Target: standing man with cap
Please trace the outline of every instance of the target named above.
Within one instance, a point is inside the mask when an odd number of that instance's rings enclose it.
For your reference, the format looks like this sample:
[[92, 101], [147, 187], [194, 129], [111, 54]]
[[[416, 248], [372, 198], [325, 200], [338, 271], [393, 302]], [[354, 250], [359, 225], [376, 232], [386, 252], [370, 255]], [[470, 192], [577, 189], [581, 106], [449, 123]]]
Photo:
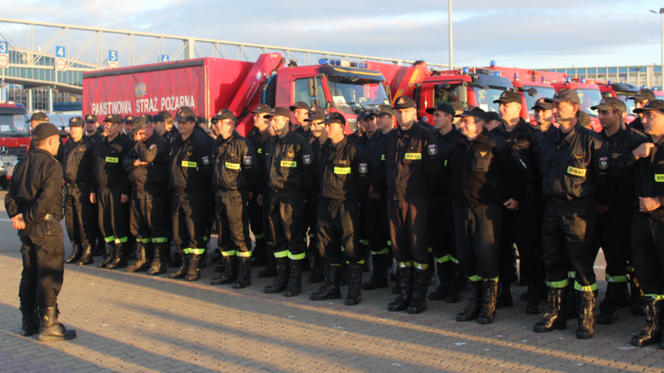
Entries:
[[304, 137], [310, 144], [313, 140], [310, 131], [309, 125], [306, 121], [309, 115], [309, 105], [301, 101], [299, 101], [289, 107], [289, 110], [293, 113], [296, 123], [293, 123], [293, 127], [292, 130]]
[[121, 135], [132, 142], [133, 142], [133, 140], [129, 134], [133, 131], [133, 123], [136, 118], [132, 115], [128, 115], [124, 117], [122, 133]]
[[[311, 148], [306, 139], [289, 129], [290, 114], [287, 108], [277, 107], [266, 117], [271, 119], [271, 127], [276, 135], [268, 140], [265, 153], [265, 179], [270, 195], [270, 201], [262, 201], [270, 204], [268, 217], [270, 238], [275, 245], [274, 253], [277, 269], [277, 275], [273, 284], [264, 288], [265, 293], [283, 292], [284, 296], [291, 297], [301, 293], [301, 275], [303, 262], [306, 258], [306, 249], [304, 241], [306, 230], [306, 201], [310, 196], [310, 192], [315, 181], [315, 166]], [[287, 273], [290, 258], [290, 277]]]
[[[40, 124], [45, 123], [49, 123], [49, 117], [44, 113], [40, 112], [36, 112], [27, 120], [31, 125], [31, 130], [33, 130]], [[60, 142], [61, 146], [57, 150], [55, 157], [58, 161], [58, 162], [62, 163], [63, 157], [63, 152], [64, 150], [62, 146], [63, 144], [61, 139]], [[29, 149], [28, 154], [32, 148], [37, 147], [33, 140], [31, 140]]]
[[90, 180], [94, 163], [96, 147], [92, 140], [83, 135], [83, 119], [79, 117], [73, 117], [69, 120], [70, 134], [70, 139], [64, 146], [63, 167], [63, 178], [65, 182], [65, 189], [64, 212], [67, 231], [74, 250], [65, 263], [73, 263], [78, 261], [78, 265], [93, 264], [92, 247], [97, 234], [97, 227], [96, 208], [90, 201]]
[[[320, 201], [319, 188], [318, 183], [313, 183], [308, 202], [309, 207], [307, 213], [307, 217], [310, 227], [310, 243], [308, 249], [308, 255], [313, 255], [314, 260], [308, 280], [309, 283], [319, 283], [325, 280], [324, 276], [325, 262], [321, 254], [318, 242], [318, 209]], [[312, 151], [316, 160], [321, 149], [328, 139], [325, 122], [326, 115], [323, 111], [309, 110], [309, 116], [306, 120], [309, 124], [310, 132], [315, 141], [311, 143]], [[345, 266], [342, 266], [342, 273], [344, 273]]]
[[578, 325], [576, 336], [580, 339], [590, 339], [594, 333], [594, 313], [597, 287], [593, 264], [595, 259], [592, 247], [592, 239], [596, 225], [595, 200], [601, 196], [609, 174], [609, 156], [607, 147], [592, 130], [586, 129], [578, 124], [576, 115], [580, 107], [580, 100], [574, 91], [563, 87], [547, 102], [554, 102], [554, 116], [560, 128], [551, 128], [540, 145], [541, 155], [542, 195], [547, 199], [542, 236], [542, 246], [547, 277], [549, 309], [542, 321], [534, 325], [534, 332], [545, 332], [566, 328], [566, 307], [569, 275], [573, 275], [576, 294]]
[[93, 143], [98, 144], [103, 141], [103, 135], [99, 133], [98, 129], [99, 127], [98, 119], [96, 115], [88, 114], [90, 115], [85, 116], [84, 131], [85, 129], [85, 136], [93, 141]]
[[371, 137], [375, 134], [377, 129], [376, 120], [376, 114], [372, 112], [366, 111], [359, 115], [357, 119], [358, 129], [353, 133], [348, 136], [349, 140], [354, 142], [363, 148]]
[[122, 116], [111, 114], [104, 119], [107, 136], [104, 140], [96, 149], [94, 165], [90, 191], [90, 202], [94, 204], [98, 202], [98, 218], [100, 229], [107, 244], [107, 258], [97, 267], [110, 269], [123, 268], [127, 266], [127, 257], [130, 251], [129, 234], [129, 197], [131, 193], [131, 185], [123, 165], [124, 159], [132, 147], [130, 141], [121, 135], [122, 129]]
[[[85, 116], [85, 126], [84, 124], [85, 133], [84, 137], [93, 143], [93, 156], [96, 149], [104, 140], [104, 126], [99, 125], [97, 116], [93, 114], [89, 114]], [[88, 238], [93, 249], [93, 256], [99, 256], [104, 255], [106, 243], [105, 243], [103, 235], [99, 229], [98, 218], [98, 207], [96, 204], [92, 204], [93, 214], [91, 222], [95, 227], [95, 234], [91, 237]], [[85, 200], [89, 201], [88, 196]]]
[[[627, 99], [635, 101], [635, 109], [640, 109], [645, 107], [648, 103], [657, 99], [656, 96], [652, 90], [643, 88], [644, 89], [640, 89], [638, 94]], [[642, 112], [637, 112], [633, 110], [638, 117], [628, 124], [630, 128], [637, 130], [643, 133], [644, 131], [644, 125], [642, 121]]]
[[35, 144], [33, 151], [17, 165], [9, 182], [8, 191], [5, 197], [5, 206], [7, 213], [12, 220], [12, 228], [17, 229], [22, 245], [21, 249], [23, 268], [19, 289], [20, 307], [23, 317], [21, 336], [29, 336], [39, 333], [39, 340], [43, 342], [70, 340], [76, 337], [76, 332], [65, 328], [58, 320], [57, 297], [62, 287], [64, 271], [64, 236], [60, 222], [62, 218], [62, 169], [54, 156], [60, 146], [59, 132], [56, 126], [50, 123], [36, 125], [32, 132], [32, 140]]
[[345, 259], [349, 267], [349, 279], [348, 293], [345, 305], [358, 305], [361, 299], [361, 285], [362, 269], [365, 259], [365, 254], [360, 247], [360, 228], [361, 224], [360, 201], [369, 191], [369, 168], [365, 154], [358, 144], [350, 142], [344, 134], [346, 122], [342, 114], [334, 112], [328, 115], [324, 122], [328, 140], [322, 146], [317, 155], [317, 164], [320, 183], [320, 199], [318, 210], [317, 232], [321, 256], [326, 260], [325, 283], [317, 293], [311, 293], [310, 300], [337, 299], [341, 297], [339, 286], [340, 282], [341, 266]]
[[221, 276], [210, 281], [211, 285], [232, 284], [233, 289], [240, 289], [251, 285], [251, 242], [249, 232], [249, 213], [247, 205], [250, 198], [258, 194], [260, 172], [256, 162], [256, 155], [250, 143], [236, 131], [237, 119], [231, 111], [223, 109], [213, 117], [212, 121], [219, 135], [212, 150], [213, 166], [212, 183], [215, 199], [215, 216], [218, 229], [218, 245], [222, 255], [224, 270]]
[[388, 194], [388, 212], [394, 256], [399, 266], [399, 285], [402, 293], [388, 307], [389, 312], [406, 310], [412, 314], [421, 313], [426, 309], [429, 272], [428, 256], [429, 238], [427, 221], [428, 209], [428, 198], [432, 193], [439, 177], [437, 167], [437, 147], [432, 131], [417, 123], [417, 111], [415, 102], [409, 97], [401, 96], [396, 99], [394, 106], [398, 125], [398, 129], [387, 134], [385, 139]]
[[551, 102], [547, 102], [545, 98], [542, 97], [536, 101], [536, 104], [530, 109], [533, 109], [535, 114], [534, 117], [536, 125], [531, 124], [535, 129], [539, 130], [542, 134], [546, 134], [552, 126], [553, 114], [553, 105]]

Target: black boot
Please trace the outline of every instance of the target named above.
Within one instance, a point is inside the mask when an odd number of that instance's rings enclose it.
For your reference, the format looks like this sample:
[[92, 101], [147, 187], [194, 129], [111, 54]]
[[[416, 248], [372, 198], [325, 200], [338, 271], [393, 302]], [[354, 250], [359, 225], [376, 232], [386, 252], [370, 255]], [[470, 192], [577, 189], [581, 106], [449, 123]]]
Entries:
[[211, 262], [216, 263], [222, 260], [222, 255], [219, 249], [217, 249], [219, 248], [215, 249], [212, 257], [211, 258]]
[[644, 296], [639, 284], [634, 274], [631, 274], [630, 279], [630, 309], [633, 315], [638, 316], [644, 316], [646, 315], [645, 311], [646, 301], [644, 298]]
[[429, 271], [420, 269], [415, 269], [413, 276], [413, 290], [410, 302], [407, 308], [407, 313], [412, 314], [417, 314], [421, 313], [426, 310], [427, 302], [427, 295], [429, 275]]
[[82, 254], [82, 249], [80, 245], [78, 244], [72, 244], [73, 249], [72, 253], [69, 258], [65, 260], [65, 263], [73, 263], [77, 262], [80, 258]]
[[107, 251], [106, 245], [107, 245], [104, 239], [101, 236], [97, 238], [95, 247], [93, 252], [93, 256], [103, 256]]
[[145, 272], [151, 267], [151, 263], [148, 258], [148, 252], [152, 247], [152, 243], [137, 243], [138, 260], [131, 265], [126, 268], [126, 272], [132, 273], [135, 272]]
[[631, 344], [635, 346], [647, 346], [659, 342], [662, 335], [662, 322], [663, 317], [662, 313], [664, 308], [664, 301], [660, 300], [655, 300], [650, 297], [645, 298], [646, 306], [646, 326], [643, 328], [638, 336], [634, 336], [631, 340]]
[[276, 276], [271, 286], [266, 286], [263, 291], [265, 293], [274, 293], [283, 292], [286, 288], [289, 278], [289, 270], [288, 272], [289, 258], [275, 258]]
[[568, 288], [562, 288], [558, 289], [554, 288], [548, 288], [547, 294], [548, 312], [543, 316], [543, 321], [535, 324], [533, 328], [534, 332], [549, 332], [555, 330], [561, 330], [566, 329], [566, 310], [567, 294]]
[[237, 260], [238, 273], [237, 277], [231, 286], [235, 289], [240, 289], [248, 287], [251, 283], [251, 257], [239, 257], [235, 260]]
[[367, 290], [372, 290], [380, 288], [387, 288], [389, 285], [387, 274], [387, 264], [386, 262], [389, 257], [385, 254], [376, 254], [372, 256], [373, 271], [372, 275], [367, 283], [362, 284], [362, 289]]
[[482, 287], [483, 286], [481, 281], [470, 281], [469, 283], [467, 297], [467, 303], [465, 307], [463, 312], [456, 314], [456, 321], [470, 321], [478, 318], [480, 314], [481, 310], [481, 305], [483, 296]]
[[167, 243], [153, 243], [154, 256], [150, 267], [147, 272], [148, 275], [157, 275], [161, 274], [166, 273], [166, 271], [168, 260], [168, 252], [170, 248]]
[[255, 245], [252, 251], [251, 262], [251, 266], [260, 266], [265, 265], [268, 261], [268, 257], [269, 253], [268, 252], [266, 239], [263, 233], [260, 238], [256, 238]]
[[289, 297], [293, 297], [299, 295], [302, 291], [301, 280], [304, 261], [309, 261], [306, 257], [301, 260], [290, 260], [290, 274], [288, 283], [286, 288], [284, 291], [284, 296]]
[[395, 300], [388, 305], [388, 310], [394, 312], [406, 310], [409, 306], [413, 291], [413, 267], [404, 267], [398, 269], [398, 285], [400, 290], [400, 294]]
[[[619, 298], [621, 294], [627, 291], [627, 283], [607, 282], [607, 288], [604, 300], [600, 303], [600, 313], [597, 317], [597, 324], [613, 324], [618, 318]], [[623, 287], [623, 291], [619, 290]]]
[[467, 285], [467, 279], [463, 275], [460, 269], [460, 267], [457, 263], [453, 263], [451, 266], [450, 287], [447, 295], [445, 298], [445, 303], [456, 303], [462, 301], [462, 294], [465, 289]]
[[341, 294], [339, 286], [339, 279], [341, 272], [341, 267], [338, 265], [332, 265], [328, 263], [325, 267], [324, 272], [324, 277], [325, 285], [321, 286], [318, 292], [312, 293], [310, 296], [310, 300], [317, 301], [331, 299], [341, 299]]
[[266, 278], [273, 277], [277, 276], [277, 269], [276, 260], [274, 256], [274, 255], [269, 254], [268, 257], [268, 262], [266, 263], [265, 270], [259, 272], [257, 276], [260, 278]]
[[106, 249], [106, 256], [102, 262], [96, 267], [100, 268], [107, 268], [107, 265], [112, 262], [116, 254], [116, 244], [114, 243], [107, 243], [109, 244], [105, 245]]
[[21, 305], [20, 309], [22, 313], [22, 321], [21, 336], [30, 336], [39, 333], [40, 327], [40, 318], [35, 304], [31, 304], [27, 305]]
[[397, 263], [396, 276], [397, 278], [395, 286], [392, 289], [392, 293], [398, 295], [402, 293], [402, 290], [399, 279], [401, 278], [400, 275], [402, 268], [398, 267], [398, 265]]
[[497, 309], [510, 307], [514, 306], [511, 290], [511, 282], [509, 278], [505, 279], [500, 278], [499, 287], [499, 292], [496, 303], [496, 307]]
[[106, 265], [106, 269], [118, 269], [127, 267], [128, 263], [127, 261], [127, 257], [130, 247], [127, 243], [117, 243], [116, 246], [115, 256], [111, 262]]
[[566, 320], [574, 319], [578, 317], [576, 290], [575, 290], [573, 285], [575, 280], [570, 279], [570, 283], [567, 287], [567, 299], [565, 304], [566, 310], [565, 308]]
[[169, 274], [169, 278], [174, 279], [181, 279], [185, 277], [187, 272], [189, 268], [189, 263], [191, 255], [192, 254], [185, 254], [181, 252], [180, 251], [181, 265], [175, 272]]
[[577, 291], [578, 322], [578, 328], [576, 334], [577, 339], [591, 339], [594, 333], [594, 325], [595, 321], [594, 316], [594, 311], [596, 303], [596, 294], [592, 291]]
[[38, 339], [42, 342], [50, 342], [75, 339], [76, 335], [76, 330], [66, 329], [63, 324], [58, 323], [58, 313], [57, 307], [50, 307], [39, 310], [40, 326]]
[[496, 307], [498, 291], [499, 282], [488, 280], [484, 280], [482, 284], [483, 290], [483, 297], [481, 311], [478, 320], [478, 324], [490, 324], [494, 322], [495, 318]]
[[195, 281], [200, 279], [200, 272], [201, 266], [204, 260], [204, 254], [190, 254], [189, 267], [184, 278], [185, 281]]
[[310, 275], [307, 281], [309, 283], [319, 283], [324, 281], [325, 279], [324, 273], [325, 267], [324, 259], [321, 256], [319, 251], [316, 251], [314, 255], [314, 262], [311, 270]]
[[540, 314], [542, 310], [541, 303], [543, 290], [541, 289], [545, 288], [545, 284], [540, 281], [529, 281], [527, 287], [528, 285], [527, 299], [528, 301], [526, 309], [526, 314]]
[[450, 288], [451, 284], [452, 270], [452, 261], [447, 261], [442, 263], [437, 263], [436, 267], [437, 269], [437, 274], [440, 281], [439, 285], [435, 291], [429, 294], [429, 300], [436, 301], [445, 299], [449, 293]]
[[234, 282], [238, 276], [237, 256], [222, 256], [221, 263], [224, 268], [224, 272], [218, 277], [210, 279], [210, 285], [215, 285], [230, 284]]
[[80, 266], [94, 263], [92, 252], [93, 251], [91, 246], [89, 245], [85, 245], [87, 246], [84, 246], [82, 254], [77, 264], [78, 265]]
[[345, 305], [356, 305], [360, 303], [361, 299], [362, 276], [363, 268], [363, 264], [349, 264], [348, 267], [349, 275], [348, 294], [345, 300]]

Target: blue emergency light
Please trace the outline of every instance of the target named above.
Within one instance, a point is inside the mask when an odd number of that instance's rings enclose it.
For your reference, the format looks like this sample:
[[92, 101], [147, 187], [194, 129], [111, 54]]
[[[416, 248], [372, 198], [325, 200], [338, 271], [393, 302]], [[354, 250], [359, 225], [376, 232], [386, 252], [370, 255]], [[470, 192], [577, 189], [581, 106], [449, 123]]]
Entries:
[[566, 77], [566, 83], [570, 83], [571, 82], [571, 78], [570, 77]]
[[546, 83], [546, 80], [544, 76], [542, 76], [541, 81], [542, 83]]
[[612, 83], [612, 81], [610, 80], [606, 83], [609, 85], [613, 84]]
[[519, 81], [518, 73], [514, 73], [514, 81]]
[[318, 60], [318, 64], [323, 65], [328, 65], [329, 63], [329, 59], [325, 58], [322, 58]]
[[500, 77], [501, 76], [501, 72], [499, 71], [494, 71], [493, 75], [496, 76]]
[[580, 81], [582, 83], [586, 83], [586, 78], [581, 78]]
[[490, 62], [490, 66], [492, 67], [496, 66], [496, 64], [495, 60], [493, 60]]
[[462, 70], [462, 74], [468, 74], [469, 72], [469, 68], [467, 67], [463, 67]]

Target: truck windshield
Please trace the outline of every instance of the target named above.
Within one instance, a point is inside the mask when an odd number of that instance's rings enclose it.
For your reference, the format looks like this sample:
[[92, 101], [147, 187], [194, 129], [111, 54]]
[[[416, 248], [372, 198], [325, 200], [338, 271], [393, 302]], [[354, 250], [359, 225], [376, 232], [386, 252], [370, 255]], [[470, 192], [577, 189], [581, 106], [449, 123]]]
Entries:
[[[530, 116], [534, 116], [534, 111], [532, 108], [535, 104], [540, 98], [552, 98], [555, 93], [555, 88], [551, 87], [533, 86], [523, 85], [523, 95], [525, 98], [528, 111]], [[530, 96], [527, 91], [531, 88], [537, 89], [537, 94], [534, 96]]]
[[489, 89], [485, 89], [478, 87], [472, 87], [473, 93], [475, 96], [477, 106], [486, 112], [497, 112], [500, 105], [492, 101], [499, 99], [501, 94], [507, 89], [503, 87], [489, 87]]
[[578, 96], [581, 102], [581, 110], [585, 111], [592, 117], [598, 117], [598, 114], [596, 110], [590, 110], [591, 107], [599, 104], [601, 100], [601, 94], [599, 89], [593, 89], [587, 88], [585, 89], [574, 89]]
[[0, 132], [4, 132], [21, 133], [19, 132], [27, 133], [27, 125], [25, 115], [21, 114], [0, 114]]
[[389, 104], [382, 82], [362, 79], [351, 79], [343, 77], [328, 75], [327, 78], [329, 90], [335, 107], [341, 112], [349, 114], [359, 114], [366, 110], [377, 109], [379, 105], [385, 104]]

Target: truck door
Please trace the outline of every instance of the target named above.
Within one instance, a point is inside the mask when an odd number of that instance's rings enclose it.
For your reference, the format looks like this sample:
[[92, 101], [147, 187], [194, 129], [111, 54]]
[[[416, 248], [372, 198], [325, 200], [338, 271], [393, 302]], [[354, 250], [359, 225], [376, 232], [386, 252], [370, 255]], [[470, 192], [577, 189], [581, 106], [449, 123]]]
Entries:
[[327, 103], [325, 97], [324, 86], [320, 75], [315, 77], [295, 79], [294, 83], [293, 98], [293, 103], [300, 101], [304, 102], [312, 106], [315, 104], [320, 106], [325, 107]]

